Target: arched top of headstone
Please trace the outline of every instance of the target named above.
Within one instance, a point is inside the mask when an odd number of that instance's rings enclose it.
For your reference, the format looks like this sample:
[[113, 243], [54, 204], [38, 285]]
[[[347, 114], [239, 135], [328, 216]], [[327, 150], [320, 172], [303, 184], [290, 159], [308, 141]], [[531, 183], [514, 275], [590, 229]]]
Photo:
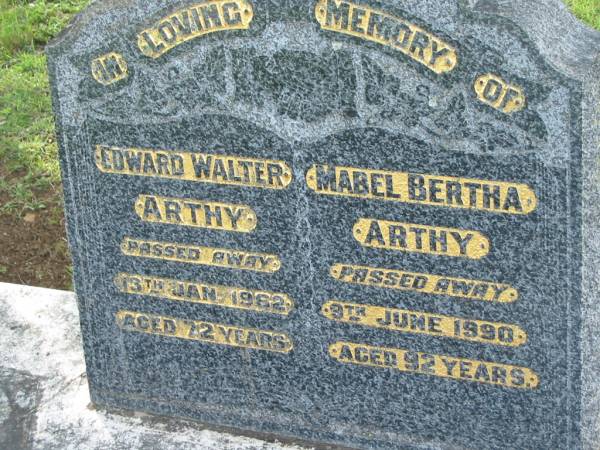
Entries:
[[[71, 108], [77, 101], [64, 98], [75, 95], [87, 113], [133, 124], [212, 114], [232, 115], [272, 131], [287, 142], [315, 140], [348, 129], [373, 126], [389, 129], [405, 126], [407, 134], [433, 142], [442, 138], [448, 147], [459, 145], [472, 152], [491, 147], [506, 154], [530, 152], [545, 146], [548, 156], [565, 143], [548, 134], [550, 104], [569, 102], [563, 75], [581, 81], [598, 51], [600, 38], [574, 19], [558, 0], [531, 2], [467, 2], [452, 0], [430, 2], [292, 1], [280, 2], [231, 1], [177, 2], [118, 1], [93, 3], [49, 49], [51, 69], [57, 90], [66, 92], [60, 105], [65, 121], [77, 126], [84, 117]], [[195, 92], [194, 100], [184, 94], [178, 96], [173, 92]], [[546, 16], [539, 26], [534, 18], [538, 14]], [[455, 129], [465, 124], [468, 133]]]
[[[442, 27], [455, 21], [458, 14], [475, 14], [485, 17], [504, 17], [524, 31], [549, 63], [569, 76], [581, 79], [600, 52], [600, 38], [598, 32], [590, 28], [573, 16], [562, 0], [442, 0], [434, 2], [406, 2], [380, 1], [372, 3], [381, 7], [390, 6], [420, 19], [425, 23]], [[90, 41], [85, 40], [87, 35], [93, 43], [95, 37], [107, 32], [114, 38], [113, 26], [118, 25], [122, 31], [128, 28], [138, 28], [151, 15], [160, 11], [176, 10], [178, 3], [166, 1], [149, 2], [132, 0], [107, 0], [92, 2], [90, 6], [77, 16], [72, 22], [48, 47], [49, 51], [59, 53], [77, 42], [81, 42], [84, 48]], [[267, 10], [274, 5], [284, 10], [288, 5], [294, 9], [294, 3], [310, 7], [307, 2], [280, 2], [264, 1], [259, 4], [260, 9]], [[306, 17], [279, 17], [284, 21], [307, 21]], [[202, 2], [187, 2], [191, 4]], [[491, 25], [490, 32], [494, 31]]]

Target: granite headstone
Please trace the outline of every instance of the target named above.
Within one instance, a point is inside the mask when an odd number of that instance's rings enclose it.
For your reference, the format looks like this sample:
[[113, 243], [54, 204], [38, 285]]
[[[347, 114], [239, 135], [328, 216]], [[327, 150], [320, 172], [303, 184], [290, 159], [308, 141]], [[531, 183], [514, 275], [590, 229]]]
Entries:
[[598, 449], [600, 445], [600, 238], [600, 90], [599, 71], [600, 35], [576, 21], [558, 0], [225, 0], [181, 1], [112, 0], [93, 3], [48, 50], [70, 240], [92, 402], [100, 406], [190, 418], [211, 424], [312, 442], [376, 449]]

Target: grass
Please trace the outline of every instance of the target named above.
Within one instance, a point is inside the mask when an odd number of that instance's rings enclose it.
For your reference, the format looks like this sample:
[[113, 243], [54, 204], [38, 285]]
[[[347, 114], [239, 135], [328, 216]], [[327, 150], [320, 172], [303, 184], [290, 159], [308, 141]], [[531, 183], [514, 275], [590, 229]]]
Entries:
[[584, 22], [600, 31], [600, 0], [565, 0], [565, 2], [571, 9], [576, 16]]
[[89, 0], [37, 0], [33, 1], [19, 0], [0, 0], [0, 198], [6, 199], [0, 205], [0, 212], [19, 212], [45, 208], [48, 190], [58, 197], [60, 177], [46, 68], [46, 60], [42, 51], [45, 44], [62, 29], [74, 14], [87, 4]]
[[[89, 0], [0, 0], [0, 211], [18, 214], [46, 207], [49, 197], [51, 203], [57, 204], [60, 197], [60, 176], [46, 69], [45, 57], [42, 52], [44, 45], [61, 30], [74, 14], [88, 4]], [[600, 29], [600, 0], [565, 0], [576, 15], [590, 25]]]

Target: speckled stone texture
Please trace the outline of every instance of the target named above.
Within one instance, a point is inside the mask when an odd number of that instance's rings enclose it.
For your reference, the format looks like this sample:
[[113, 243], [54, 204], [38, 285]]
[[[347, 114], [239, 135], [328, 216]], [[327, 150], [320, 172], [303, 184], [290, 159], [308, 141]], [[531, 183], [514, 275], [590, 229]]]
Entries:
[[8, 450], [129, 450], [136, 449], [173, 450], [301, 450], [297, 446], [269, 443], [255, 438], [236, 436], [220, 431], [207, 430], [201, 424], [179, 421], [137, 413], [129, 414], [109, 412], [97, 409], [90, 405], [90, 401], [80, 334], [76, 297], [70, 292], [0, 283], [0, 311], [3, 325], [0, 332], [0, 448]]
[[[574, 20], [559, 0], [374, 0], [353, 2], [354, 10], [385, 12], [390, 35], [399, 38], [402, 29], [418, 27], [456, 50], [457, 61], [452, 70], [437, 71], [408, 54], [369, 38], [356, 18], [354, 35], [324, 29], [319, 22], [317, 3], [351, 8], [345, 3], [291, 0], [251, 2], [253, 13], [248, 29], [218, 31], [188, 40], [155, 58], [143, 54], [138, 36], [175, 12], [216, 2], [112, 0], [93, 3], [47, 51], [60, 144], [68, 224], [91, 398], [96, 405], [195, 419], [208, 423], [326, 444], [379, 449], [600, 449], [600, 348], [598, 287], [599, 247], [600, 35]], [[316, 193], [305, 177], [314, 164], [425, 174], [528, 185], [536, 193], [537, 207], [525, 215], [445, 206], [446, 196], [437, 205]], [[97, 145], [223, 155], [283, 161], [294, 175], [286, 190], [102, 172], [95, 154]], [[365, 326], [360, 320], [332, 321], [321, 308], [331, 300], [505, 324], [522, 329], [528, 338], [517, 346], [440, 334], [436, 331], [415, 333]], [[353, 238], [353, 226], [360, 217], [477, 231], [489, 239], [489, 252], [480, 259], [366, 247]], [[342, 282], [328, 274], [336, 262], [507, 284], [518, 290], [519, 299], [508, 303]], [[114, 278], [124, 273], [287, 294], [295, 306], [288, 316], [203, 303], [167, 299], [147, 290], [144, 295], [125, 294]], [[257, 225], [249, 234], [142, 220], [134, 207], [140, 194], [247, 205], [256, 213]], [[285, 333], [293, 344], [292, 351], [280, 352], [177, 337], [167, 331], [137, 332], [117, 320], [122, 311]], [[120, 247], [124, 237], [279, 255], [282, 268], [270, 273], [123, 255]], [[475, 81], [490, 73], [522, 91], [524, 101], [511, 112], [478, 99]], [[403, 350], [395, 364], [361, 364], [357, 355], [343, 361], [330, 355], [330, 346], [339, 341]], [[127, 74], [114, 82], [92, 74], [93, 61], [116, 51], [127, 64]], [[493, 378], [478, 361], [518, 368]], [[449, 369], [448, 357], [470, 359]], [[179, 32], [187, 26], [180, 13]]]

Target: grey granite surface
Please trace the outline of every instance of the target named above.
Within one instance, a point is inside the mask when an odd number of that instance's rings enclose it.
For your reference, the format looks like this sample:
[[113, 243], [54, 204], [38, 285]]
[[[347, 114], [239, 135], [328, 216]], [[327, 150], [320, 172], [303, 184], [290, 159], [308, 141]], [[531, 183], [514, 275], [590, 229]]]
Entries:
[[[91, 399], [98, 405], [178, 417], [309, 441], [362, 448], [443, 449], [595, 449], [599, 447], [598, 324], [598, 188], [599, 110], [598, 62], [600, 35], [577, 22], [558, 0], [275, 1], [190, 2], [118, 0], [93, 3], [48, 50], [71, 244]], [[492, 292], [492, 285], [517, 295], [502, 298], [470, 291], [438, 292], [415, 285], [396, 290], [380, 281], [361, 282], [341, 275], [352, 266], [434, 279], [472, 280]], [[207, 154], [227, 165], [259, 160], [271, 165], [273, 179], [252, 184], [230, 175], [228, 182], [206, 182], [190, 163]], [[324, 165], [356, 168], [352, 195], [329, 192], [312, 179]], [[389, 189], [382, 193], [368, 168], [377, 172], [382, 187], [420, 173], [436, 179], [426, 200]], [[193, 11], [200, 15], [209, 8], [221, 8], [220, 20], [231, 26], [191, 39]], [[428, 327], [382, 326], [385, 313], [400, 312], [428, 320]], [[468, 205], [468, 183], [487, 185], [489, 205], [495, 205], [494, 188], [502, 191], [498, 206]], [[224, 251], [247, 252], [244, 267], [214, 257]], [[205, 207], [226, 217], [217, 227], [196, 215]], [[217, 285], [218, 301], [189, 293], [190, 287], [209, 289]], [[418, 249], [418, 236], [436, 236], [437, 244]], [[186, 248], [177, 257], [166, 254], [164, 242]], [[132, 169], [137, 152], [149, 160], [145, 169]], [[130, 170], [120, 169], [115, 156], [128, 154]], [[251, 306], [239, 304], [240, 289], [253, 297]], [[420, 230], [411, 244], [401, 243], [411, 228]], [[327, 7], [339, 14], [337, 23], [327, 20]], [[159, 152], [168, 162], [159, 170], [154, 165]], [[344, 13], [358, 12], [344, 29]], [[402, 30], [414, 41], [402, 48]], [[139, 241], [152, 241], [145, 251]], [[359, 184], [368, 175], [372, 185]]]
[[79, 320], [75, 295], [71, 292], [0, 283], [0, 312], [2, 316], [0, 336], [0, 448], [8, 450], [127, 450], [138, 449], [175, 450], [189, 449], [200, 450], [301, 450], [296, 446], [268, 442], [254, 438], [236, 436], [220, 431], [209, 430], [198, 424], [149, 416], [141, 413], [107, 411], [94, 408], [90, 401], [79, 327]]

